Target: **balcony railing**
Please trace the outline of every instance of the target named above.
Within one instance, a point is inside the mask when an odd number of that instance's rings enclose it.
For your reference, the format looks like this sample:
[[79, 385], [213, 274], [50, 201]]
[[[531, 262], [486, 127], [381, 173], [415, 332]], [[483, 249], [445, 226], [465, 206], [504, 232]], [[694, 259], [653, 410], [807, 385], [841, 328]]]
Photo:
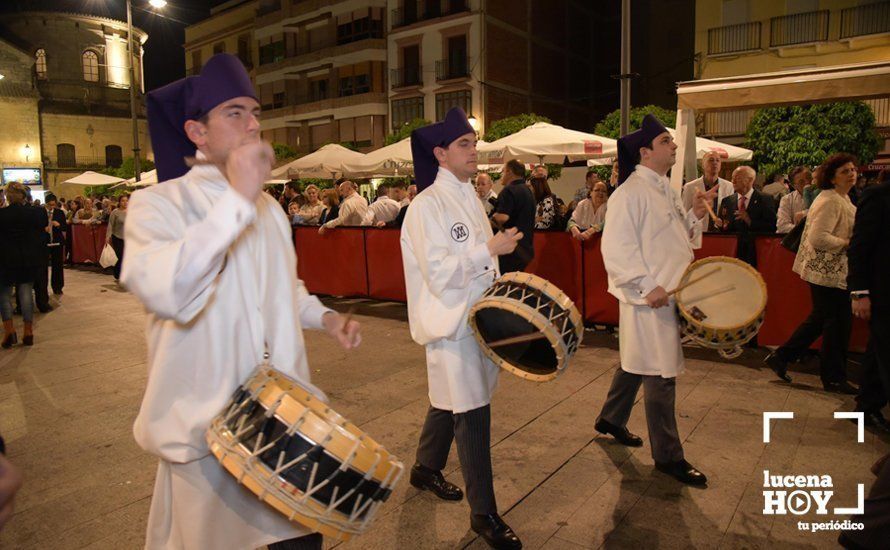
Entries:
[[392, 28], [400, 27], [423, 21], [463, 12], [470, 10], [467, 0], [405, 0], [405, 6], [391, 10]]
[[391, 84], [392, 88], [397, 88], [401, 87], [422, 85], [422, 69], [419, 67], [410, 67], [391, 69]]
[[757, 21], [708, 29], [708, 55], [717, 55], [739, 53], [761, 49], [761, 22]]
[[469, 77], [469, 60], [467, 56], [457, 56], [436, 61], [436, 77], [437, 81], [441, 81]]
[[76, 156], [72, 157], [68, 156], [58, 157], [44, 156], [42, 159], [45, 167], [49, 169], [96, 169], [103, 170], [109, 167], [116, 167], [120, 165], [119, 161], [114, 158], [106, 159], [104, 155], [99, 155], [95, 156]]
[[258, 17], [278, 11], [282, 9], [281, 0], [261, 0], [260, 4], [256, 10], [256, 15]]
[[860, 36], [885, 33], [890, 33], [890, 2], [880, 2], [848, 8], [841, 10], [840, 39], [850, 38]]
[[776, 47], [827, 41], [829, 25], [829, 9], [811, 12], [801, 13], [771, 18], [770, 25], [770, 47]]

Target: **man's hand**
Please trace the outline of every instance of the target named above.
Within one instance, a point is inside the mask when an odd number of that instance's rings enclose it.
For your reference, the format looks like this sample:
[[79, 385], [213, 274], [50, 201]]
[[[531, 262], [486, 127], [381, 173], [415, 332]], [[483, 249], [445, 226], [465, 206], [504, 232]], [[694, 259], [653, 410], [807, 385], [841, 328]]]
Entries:
[[524, 235], [515, 227], [497, 233], [487, 242], [487, 246], [491, 255], [498, 256], [512, 253], [515, 249], [519, 241]]
[[871, 308], [870, 298], [868, 296], [864, 296], [852, 301], [852, 309], [853, 315], [866, 321], [870, 320]]
[[594, 236], [596, 232], [595, 228], [591, 227], [583, 232], [581, 235], [581, 240], [584, 241], [588, 240]]
[[659, 286], [645, 296], [645, 299], [650, 308], [656, 309], [668, 305], [668, 301], [669, 297], [666, 291], [663, 287]]
[[328, 229], [323, 225], [319, 227], [318, 234], [320, 235], [324, 235]]
[[807, 213], [805, 209], [794, 214], [792, 218], [795, 225], [797, 225], [802, 219], [806, 217]]
[[231, 186], [245, 198], [251, 202], [256, 201], [262, 191], [263, 183], [269, 178], [274, 157], [274, 151], [267, 142], [259, 141], [244, 144], [231, 151], [226, 159], [225, 174]]
[[358, 347], [361, 342], [360, 324], [356, 320], [349, 319], [347, 323], [347, 318], [335, 312], [326, 312], [322, 319], [325, 329], [343, 348], [348, 350]]
[[13, 513], [13, 500], [16, 493], [22, 485], [22, 477], [20, 472], [12, 463], [8, 461], [4, 455], [0, 454], [0, 529], [2, 529]]
[[60, 223], [57, 221], [52, 221], [51, 223], [53, 227], [60, 227]]
[[717, 195], [718, 190], [718, 186], [715, 185], [713, 188], [706, 192], [699, 190], [696, 194], [693, 205], [693, 214], [699, 219], [701, 219], [708, 215], [708, 210], [706, 204], [710, 204]]
[[582, 237], [582, 233], [578, 227], [574, 225], [570, 228], [570, 232], [573, 238], [579, 240], [584, 240]]
[[379, 228], [383, 228], [386, 226], [386, 222], [382, 221], [378, 221], [377, 223], [376, 221], [375, 227]]
[[747, 225], [751, 225], [752, 221], [747, 211], [748, 210], [737, 210], [735, 213], [735, 219], [743, 221]]

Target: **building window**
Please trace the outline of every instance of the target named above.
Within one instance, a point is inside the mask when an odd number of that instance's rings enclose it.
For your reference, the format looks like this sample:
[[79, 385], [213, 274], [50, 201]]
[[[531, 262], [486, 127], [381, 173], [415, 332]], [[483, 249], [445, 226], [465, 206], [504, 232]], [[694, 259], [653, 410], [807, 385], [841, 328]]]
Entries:
[[375, 8], [369, 8], [357, 18], [355, 13], [347, 14], [338, 17], [337, 26], [337, 44], [344, 44], [371, 38], [383, 38], [383, 25], [382, 14]]
[[72, 144], [63, 143], [57, 145], [57, 166], [60, 168], [71, 168], [76, 166], [75, 146]]
[[122, 164], [123, 160], [122, 151], [122, 147], [115, 145], [109, 145], [105, 147], [106, 165], [108, 167], [115, 168], [119, 168]]
[[310, 81], [309, 86], [309, 90], [310, 94], [309, 99], [311, 101], [316, 101], [323, 100], [328, 98], [328, 79], [319, 79]]
[[469, 116], [472, 112], [472, 95], [470, 90], [462, 90], [458, 91], [436, 94], [436, 120], [439, 121], [443, 120], [447, 111], [454, 107], [461, 107]]
[[99, 62], [97, 53], [92, 50], [87, 50], [82, 54], [83, 76], [84, 80], [88, 82], [99, 82]]
[[358, 74], [355, 75], [340, 77], [339, 82], [339, 93], [338, 97], [344, 97], [354, 95], [362, 94], [370, 92], [371, 84], [370, 74]]
[[36, 70], [37, 78], [43, 80], [47, 79], [47, 73], [46, 54], [45, 49], [41, 48], [35, 51], [35, 56]]
[[226, 51], [225, 43], [223, 42], [218, 42], [214, 44], [213, 48], [213, 52], [214, 54], [223, 53]]
[[423, 96], [392, 101], [392, 127], [395, 132], [402, 126], [410, 122], [415, 119], [423, 118], [424, 105], [424, 101]]
[[193, 50], [191, 53], [192, 68], [188, 72], [189, 75], [198, 75], [202, 68], [202, 54], [200, 50]]
[[251, 38], [249, 34], [246, 35], [242, 35], [238, 37], [238, 57], [248, 69], [252, 68], [251, 47], [250, 48]]
[[260, 65], [278, 62], [285, 58], [285, 43], [283, 39], [278, 41], [260, 46], [259, 51], [259, 61]]

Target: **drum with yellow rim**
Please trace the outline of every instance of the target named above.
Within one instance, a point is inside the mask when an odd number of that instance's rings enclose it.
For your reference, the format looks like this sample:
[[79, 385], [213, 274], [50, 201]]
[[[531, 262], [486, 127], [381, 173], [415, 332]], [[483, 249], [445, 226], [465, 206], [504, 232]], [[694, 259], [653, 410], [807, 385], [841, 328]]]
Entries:
[[310, 393], [297, 382], [263, 364], [235, 394], [222, 413], [213, 420], [206, 435], [211, 451], [229, 473], [254, 494], [290, 519], [316, 532], [345, 541], [365, 531], [381, 505], [389, 496], [404, 470], [403, 464], [358, 428]]
[[[580, 313], [570, 298], [554, 285], [541, 277], [526, 272], [513, 272], [500, 276], [469, 311], [469, 321], [475, 336], [484, 354], [496, 364], [511, 373], [526, 379], [540, 382], [552, 380], [565, 369], [583, 339], [583, 321]], [[522, 340], [526, 336], [536, 335], [541, 337], [531, 340]], [[499, 344], [519, 340], [515, 343]]]
[[676, 293], [675, 298], [680, 321], [681, 334], [687, 339], [707, 348], [716, 349], [724, 358], [738, 357], [742, 352], [742, 346], [755, 336], [763, 323], [767, 300], [766, 285], [761, 275], [750, 265], [735, 258], [717, 256], [694, 261], [686, 270], [677, 288], [686, 287]]

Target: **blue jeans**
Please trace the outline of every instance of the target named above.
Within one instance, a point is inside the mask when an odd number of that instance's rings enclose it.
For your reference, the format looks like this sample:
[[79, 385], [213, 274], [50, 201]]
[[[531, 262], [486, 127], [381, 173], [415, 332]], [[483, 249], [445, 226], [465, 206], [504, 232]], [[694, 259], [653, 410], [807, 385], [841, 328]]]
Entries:
[[18, 299], [21, 307], [23, 319], [24, 323], [31, 323], [33, 320], [34, 304], [33, 285], [32, 281], [25, 283], [17, 283], [13, 285], [0, 285], [0, 316], [4, 322], [12, 319], [13, 311], [12, 294], [13, 286], [15, 286]]

